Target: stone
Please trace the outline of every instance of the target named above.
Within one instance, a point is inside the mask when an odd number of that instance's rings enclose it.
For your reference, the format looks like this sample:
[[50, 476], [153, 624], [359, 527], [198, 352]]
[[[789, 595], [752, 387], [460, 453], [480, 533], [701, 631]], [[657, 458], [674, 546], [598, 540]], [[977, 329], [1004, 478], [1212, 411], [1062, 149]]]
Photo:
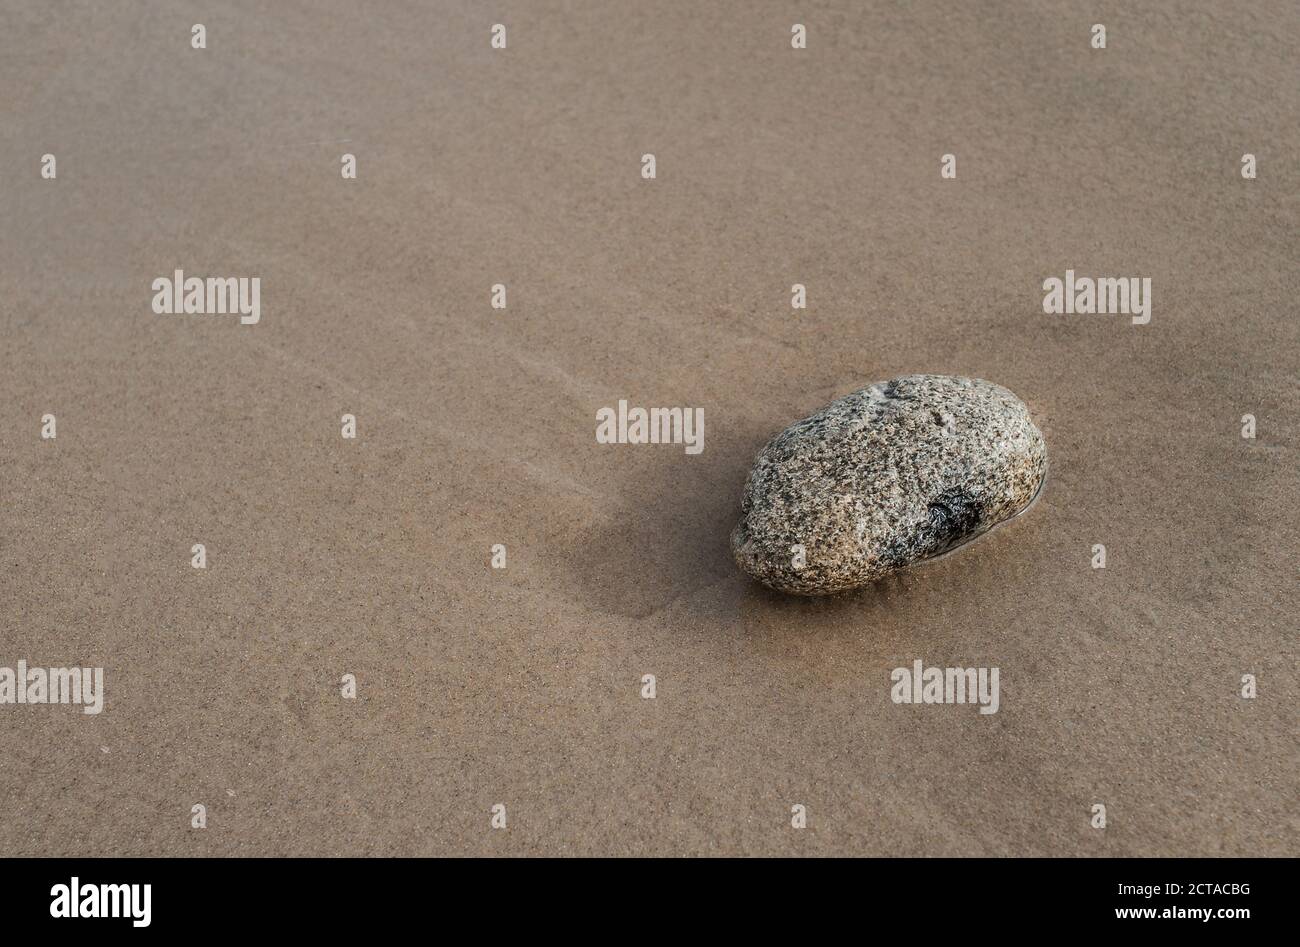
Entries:
[[940, 375], [909, 375], [868, 386], [839, 399], [775, 436], [758, 454], [743, 492], [740, 520], [731, 537], [732, 551], [741, 570], [773, 589], [798, 595], [822, 595], [854, 589], [951, 551], [1026, 510], [1036, 498], [1046, 477], [1046, 445], [1025, 404], [1007, 389], [987, 381]]

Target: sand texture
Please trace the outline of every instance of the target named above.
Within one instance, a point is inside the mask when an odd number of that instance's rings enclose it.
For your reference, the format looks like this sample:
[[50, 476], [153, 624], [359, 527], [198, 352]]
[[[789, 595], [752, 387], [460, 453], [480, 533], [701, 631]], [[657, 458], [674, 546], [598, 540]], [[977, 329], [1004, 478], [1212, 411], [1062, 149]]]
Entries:
[[[558, 2], [40, 3], [0, 0], [0, 665], [103, 666], [105, 708], [0, 705], [0, 852], [66, 855], [441, 854], [1298, 855], [1296, 701], [1300, 166], [1300, 5], [1279, 2], [1001, 3]], [[772, 593], [738, 571], [728, 544], [754, 454], [779, 430], [862, 385], [915, 372], [988, 378], [1023, 398], [1047, 443], [1052, 471], [1032, 513], [959, 552], [850, 595], [808, 600]], [[153, 312], [151, 282], [180, 269], [196, 275], [261, 278], [260, 320]], [[595, 442], [595, 415], [619, 402], [704, 409], [705, 449]], [[1152, 317], [1043, 313], [1043, 280], [1076, 274], [1152, 279]], [[925, 665], [1000, 668], [1000, 709], [896, 703], [890, 671]], [[1107, 50], [1089, 48], [1091, 23], [1107, 24]], [[790, 48], [793, 22], [808, 25], [808, 49]], [[1258, 179], [1241, 178], [1242, 154], [1258, 156]], [[807, 286], [807, 310], [791, 309], [792, 284]], [[207, 26], [207, 49], [190, 48], [193, 23]], [[956, 155], [957, 179], [940, 178], [942, 154]], [[489, 47], [496, 22], [508, 26], [507, 49]], [[342, 154], [357, 156], [357, 179], [341, 178]], [[495, 283], [508, 287], [506, 310], [489, 305]], [[791, 828], [791, 806], [806, 806], [807, 829]]]

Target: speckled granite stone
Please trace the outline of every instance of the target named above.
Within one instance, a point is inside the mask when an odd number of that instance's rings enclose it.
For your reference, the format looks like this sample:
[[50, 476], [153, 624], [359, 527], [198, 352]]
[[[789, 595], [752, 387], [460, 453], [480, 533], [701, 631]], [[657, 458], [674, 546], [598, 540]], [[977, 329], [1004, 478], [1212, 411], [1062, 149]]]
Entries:
[[795, 594], [820, 595], [852, 589], [951, 550], [1026, 509], [1035, 498], [1046, 475], [1046, 446], [1024, 403], [1006, 389], [983, 380], [934, 375], [910, 375], [866, 387], [837, 400], [774, 437], [759, 453], [744, 489], [741, 518], [730, 539], [739, 568], [774, 589]]

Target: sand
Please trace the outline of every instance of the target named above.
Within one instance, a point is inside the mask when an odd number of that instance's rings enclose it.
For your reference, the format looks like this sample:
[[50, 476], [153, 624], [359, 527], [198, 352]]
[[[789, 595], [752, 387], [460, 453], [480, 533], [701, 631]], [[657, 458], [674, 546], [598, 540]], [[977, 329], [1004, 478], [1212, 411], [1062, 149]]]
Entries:
[[[727, 2], [276, 3], [5, 3], [0, 134], [0, 457], [0, 665], [103, 666], [105, 709], [0, 705], [0, 850], [10, 854], [175, 855], [438, 854], [1297, 855], [1296, 787], [1297, 224], [1300, 219], [1300, 11], [1294, 3], [894, 4]], [[772, 434], [849, 390], [912, 371], [986, 377], [1023, 397], [1047, 439], [1052, 473], [1033, 511], [964, 551], [855, 595], [809, 602], [769, 593], [737, 572], [727, 544], [752, 456]], [[261, 320], [153, 313], [151, 282], [174, 271], [261, 278]], [[1001, 709], [892, 703], [889, 673], [914, 662], [1001, 669]], [[1041, 284], [1066, 272], [1153, 279], [1152, 318], [1043, 314]], [[706, 448], [596, 444], [595, 413], [618, 403], [704, 408]], [[808, 50], [790, 49], [791, 23], [808, 25]], [[1107, 50], [1089, 48], [1091, 23], [1107, 24]], [[508, 309], [490, 308], [492, 284], [508, 286]], [[790, 308], [794, 282], [807, 285], [808, 310]], [[207, 50], [190, 48], [191, 24], [207, 26]], [[340, 177], [341, 154], [357, 155], [357, 180]], [[940, 179], [942, 154], [957, 155], [957, 179]], [[508, 26], [506, 50], [488, 46], [495, 22]], [[1257, 180], [1239, 175], [1244, 152], [1258, 156]], [[57, 179], [40, 178], [42, 154], [57, 155]], [[642, 154], [656, 154], [657, 179], [640, 178]], [[207, 569], [190, 567], [192, 544], [206, 544]], [[342, 414], [357, 416], [358, 438], [340, 437]], [[43, 414], [57, 416], [57, 438], [40, 439]], [[1257, 675], [1258, 697], [1240, 696], [1242, 674]], [[339, 695], [344, 673], [358, 679], [356, 700]], [[488, 565], [496, 543], [507, 546], [507, 569]]]

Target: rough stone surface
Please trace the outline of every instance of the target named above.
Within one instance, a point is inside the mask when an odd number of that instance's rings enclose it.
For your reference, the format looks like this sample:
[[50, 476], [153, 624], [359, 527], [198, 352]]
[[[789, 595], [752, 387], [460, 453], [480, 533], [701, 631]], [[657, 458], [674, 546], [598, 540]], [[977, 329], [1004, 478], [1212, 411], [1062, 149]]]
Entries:
[[[954, 549], [1026, 509], [1036, 497], [1046, 474], [1046, 446], [1024, 403], [1006, 389], [983, 380], [937, 375], [910, 375], [871, 385], [837, 400], [774, 437], [759, 453], [744, 489], [741, 518], [730, 539], [739, 568], [775, 590], [813, 596], [852, 589]], [[804, 563], [798, 564], [796, 545], [804, 546]]]

